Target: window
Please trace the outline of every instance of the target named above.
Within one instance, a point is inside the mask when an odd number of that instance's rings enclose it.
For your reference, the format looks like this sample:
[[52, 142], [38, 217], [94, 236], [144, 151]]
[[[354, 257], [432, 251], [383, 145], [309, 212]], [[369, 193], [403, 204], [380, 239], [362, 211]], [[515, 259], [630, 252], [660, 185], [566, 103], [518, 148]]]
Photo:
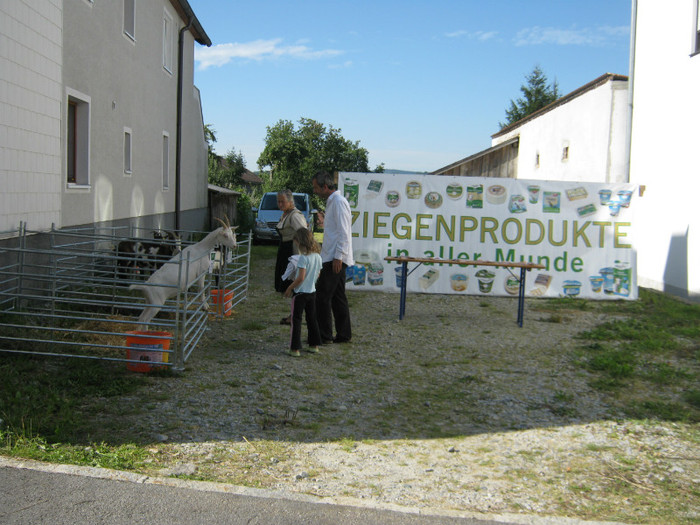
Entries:
[[163, 67], [167, 72], [172, 73], [173, 69], [173, 60], [174, 40], [173, 31], [174, 25], [173, 18], [164, 10], [163, 25]]
[[66, 120], [67, 124], [66, 133], [66, 183], [71, 186], [86, 186], [90, 184], [89, 169], [89, 157], [90, 98], [67, 88]]
[[135, 40], [135, 0], [124, 0], [124, 33], [128, 36], [133, 40]]
[[535, 167], [538, 168], [540, 167], [540, 155], [538, 151], [536, 154], [535, 163]]
[[691, 54], [700, 54], [700, 0], [696, 0], [694, 8], [695, 8], [695, 19], [694, 30], [693, 53]]
[[128, 128], [124, 128], [124, 145], [123, 143], [124, 151], [124, 174], [131, 175], [132, 171], [132, 131]]
[[564, 146], [562, 152], [562, 159], [561, 157], [562, 162], [567, 161], [569, 158], [569, 146], [567, 145], [568, 146]]
[[163, 133], [162, 152], [162, 178], [163, 190], [169, 190], [169, 135], [165, 132]]

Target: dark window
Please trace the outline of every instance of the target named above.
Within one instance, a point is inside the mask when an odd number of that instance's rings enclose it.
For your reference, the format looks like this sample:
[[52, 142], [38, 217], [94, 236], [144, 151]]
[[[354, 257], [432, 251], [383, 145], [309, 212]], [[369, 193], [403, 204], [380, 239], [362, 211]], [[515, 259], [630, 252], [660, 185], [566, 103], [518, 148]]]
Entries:
[[294, 198], [295, 203], [295, 207], [302, 212], [307, 211], [306, 201], [303, 195], [295, 195]]
[[68, 101], [68, 118], [67, 141], [67, 183], [77, 183], [77, 171], [76, 160], [77, 156], [76, 152], [77, 144], [77, 131], [76, 122], [77, 104], [72, 101]]
[[268, 194], [264, 196], [260, 209], [263, 210], [278, 210], [277, 202], [277, 198], [276, 194]]

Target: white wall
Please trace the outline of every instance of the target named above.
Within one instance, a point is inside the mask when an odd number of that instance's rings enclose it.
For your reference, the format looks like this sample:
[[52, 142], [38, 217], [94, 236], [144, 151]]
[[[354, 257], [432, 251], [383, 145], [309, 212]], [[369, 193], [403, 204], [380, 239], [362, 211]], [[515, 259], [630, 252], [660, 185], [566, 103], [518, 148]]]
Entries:
[[630, 171], [630, 182], [647, 186], [637, 214], [638, 277], [640, 285], [698, 298], [700, 294], [700, 163], [698, 157], [698, 123], [700, 119], [700, 55], [690, 56], [695, 23], [694, 0], [678, 0], [671, 2], [640, 0], [638, 4], [636, 51], [634, 74], [634, 100]]
[[[74, 0], [66, 3], [64, 85], [91, 98], [90, 147], [90, 184], [85, 187], [66, 186], [63, 195], [62, 223], [66, 226], [133, 218], [138, 226], [142, 226], [153, 217], [175, 211], [175, 178], [177, 131], [177, 33], [184, 23], [169, 0], [151, 0], [136, 3], [134, 40], [123, 33], [123, 2], [110, 0], [92, 3]], [[194, 67], [194, 37], [188, 30], [185, 34], [183, 101], [181, 210], [185, 211], [207, 206], [207, 147], [204, 140], [200, 101], [193, 87]], [[166, 12], [174, 24], [170, 36], [173, 55], [170, 71], [163, 67], [163, 17]], [[132, 137], [132, 173], [124, 174], [124, 130], [130, 130]], [[163, 188], [163, 134], [169, 136], [169, 187]]]
[[30, 230], [43, 230], [60, 221], [61, 169], [62, 34], [62, 2], [47, 0], [14, 0], [0, 2], [0, 232], [16, 230], [20, 221], [25, 221]]
[[[594, 182], [626, 182], [625, 149], [625, 130], [627, 122], [627, 81], [609, 81], [604, 84], [585, 93], [523, 124], [510, 132], [493, 140], [491, 145], [496, 145], [519, 134], [518, 168], [518, 179]], [[568, 159], [563, 160], [563, 149], [568, 146]], [[539, 168], [536, 162], [539, 153]]]

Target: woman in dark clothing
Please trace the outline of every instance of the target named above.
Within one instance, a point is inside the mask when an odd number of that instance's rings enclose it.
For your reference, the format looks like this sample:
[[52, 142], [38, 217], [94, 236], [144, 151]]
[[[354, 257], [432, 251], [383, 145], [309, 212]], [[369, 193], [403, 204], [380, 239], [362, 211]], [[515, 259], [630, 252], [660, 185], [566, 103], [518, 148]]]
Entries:
[[[304, 216], [300, 211], [296, 209], [292, 192], [288, 189], [277, 192], [277, 201], [278, 207], [283, 213], [277, 225], [277, 229], [280, 236], [280, 244], [277, 253], [275, 272], [274, 278], [275, 290], [281, 293], [285, 291], [291, 282], [291, 280], [283, 281], [282, 276], [287, 268], [289, 257], [296, 253], [293, 244], [293, 237], [295, 232], [301, 228], [307, 228], [306, 220]], [[290, 324], [291, 318], [282, 318], [281, 323], [286, 324]]]

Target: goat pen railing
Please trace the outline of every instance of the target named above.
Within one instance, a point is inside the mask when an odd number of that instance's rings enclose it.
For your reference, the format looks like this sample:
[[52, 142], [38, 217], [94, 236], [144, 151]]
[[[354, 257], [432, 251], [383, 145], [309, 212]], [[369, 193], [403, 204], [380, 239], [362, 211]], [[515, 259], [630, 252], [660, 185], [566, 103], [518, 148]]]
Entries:
[[[140, 326], [136, 319], [147, 303], [140, 292], [128, 290], [131, 283], [143, 284], [153, 268], [136, 269], [133, 255], [121, 255], [116, 248], [119, 243], [153, 243], [153, 239], [140, 236], [138, 229], [125, 227], [97, 228], [53, 229], [47, 233], [29, 231], [23, 222], [18, 231], [9, 233], [13, 240], [0, 245], [0, 352], [84, 358], [126, 362], [128, 367], [139, 365], [138, 352], [127, 342], [137, 334], [141, 343], [138, 347], [148, 347], [154, 333], [167, 340], [166, 347], [150, 353], [150, 365], [181, 370], [204, 334], [210, 317], [221, 319], [231, 314], [232, 309], [247, 298], [249, 277], [251, 235], [239, 235], [238, 250], [213, 260], [206, 278], [207, 284], [204, 290], [177, 290], [173, 298], [163, 305], [162, 313], [151, 321], [148, 327]], [[210, 302], [209, 292], [212, 282], [220, 292], [215, 314], [205, 310], [202, 303], [204, 293]], [[177, 263], [156, 260], [154, 264], [179, 264], [179, 272], [187, 272], [188, 265], [195, 263], [186, 258]], [[176, 232], [182, 237], [193, 238], [204, 234], [200, 232]], [[194, 241], [176, 241], [186, 245]], [[197, 276], [189, 286], [202, 276]]]

